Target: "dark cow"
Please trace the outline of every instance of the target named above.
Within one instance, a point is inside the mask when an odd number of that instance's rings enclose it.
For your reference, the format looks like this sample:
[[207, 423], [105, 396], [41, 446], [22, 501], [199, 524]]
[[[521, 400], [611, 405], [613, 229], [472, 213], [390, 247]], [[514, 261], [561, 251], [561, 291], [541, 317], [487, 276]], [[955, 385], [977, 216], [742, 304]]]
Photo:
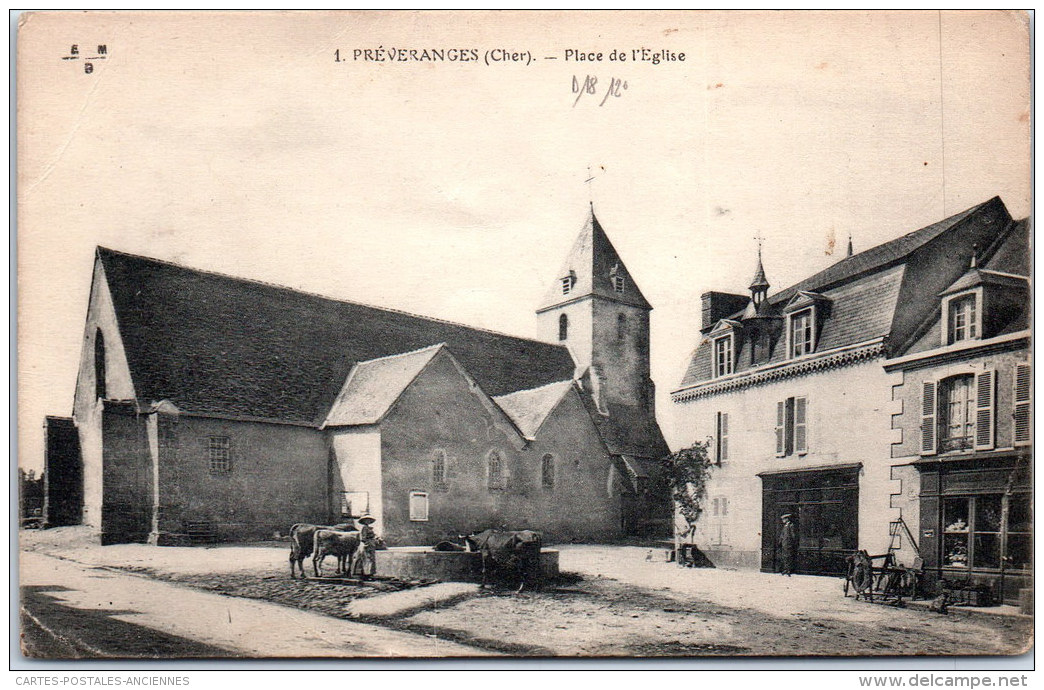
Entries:
[[539, 577], [540, 555], [542, 544], [542, 536], [540, 532], [529, 530], [512, 531], [493, 529], [488, 529], [482, 532], [465, 537], [465, 543], [469, 551], [480, 553], [482, 558], [482, 587], [486, 586], [487, 574], [489, 570], [503, 571], [508, 570], [514, 571], [519, 576], [520, 584], [517, 592], [521, 592], [531, 577]]
[[[320, 576], [323, 559], [331, 555], [337, 558], [337, 574], [348, 574], [354, 571], [356, 563], [361, 554], [361, 533], [357, 531], [338, 531], [330, 529], [320, 529], [315, 532], [314, 541], [313, 569], [316, 577]], [[348, 564], [350, 559], [351, 566], [349, 570]]]
[[356, 529], [353, 521], [332, 526], [315, 525], [304, 523], [294, 524], [290, 530], [290, 539], [291, 549], [289, 558], [291, 570], [291, 577], [295, 577], [295, 563], [303, 578], [303, 560], [313, 553], [314, 538], [316, 530], [325, 529], [344, 531], [350, 531]]

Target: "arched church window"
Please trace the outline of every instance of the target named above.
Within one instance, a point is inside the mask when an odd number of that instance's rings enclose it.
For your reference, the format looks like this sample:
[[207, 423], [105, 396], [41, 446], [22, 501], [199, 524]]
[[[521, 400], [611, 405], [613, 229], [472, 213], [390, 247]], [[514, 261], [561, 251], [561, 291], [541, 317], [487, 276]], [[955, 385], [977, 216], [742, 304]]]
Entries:
[[560, 341], [565, 341], [568, 337], [568, 319], [567, 315], [563, 314], [559, 316], [559, 333], [558, 337]]
[[445, 484], [445, 467], [446, 455], [444, 451], [440, 449], [434, 451], [432, 459], [432, 471], [433, 483], [437, 486]]
[[96, 333], [95, 338], [94, 359], [96, 390], [96, 398], [106, 398], [106, 356], [104, 338], [100, 328]]
[[549, 490], [554, 488], [554, 457], [550, 454], [545, 454], [542, 459], [542, 487]]
[[626, 332], [626, 316], [620, 312], [617, 317], [617, 339], [622, 341], [624, 339]]
[[487, 485], [489, 490], [498, 490], [503, 488], [503, 484], [502, 463], [500, 453], [495, 450], [491, 450], [488, 456], [487, 465]]

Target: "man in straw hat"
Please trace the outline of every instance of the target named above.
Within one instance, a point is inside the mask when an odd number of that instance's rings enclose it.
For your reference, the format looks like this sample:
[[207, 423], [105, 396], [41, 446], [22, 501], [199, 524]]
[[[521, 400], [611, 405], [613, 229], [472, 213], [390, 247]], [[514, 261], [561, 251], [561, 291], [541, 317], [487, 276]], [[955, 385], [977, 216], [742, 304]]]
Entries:
[[[376, 520], [371, 514], [365, 514], [356, 521], [360, 524], [360, 540], [361, 558], [357, 559], [361, 566], [359, 574], [364, 577], [374, 576], [376, 568], [375, 553], [377, 546], [377, 536], [373, 527]], [[353, 566], [353, 574], [356, 567]]]

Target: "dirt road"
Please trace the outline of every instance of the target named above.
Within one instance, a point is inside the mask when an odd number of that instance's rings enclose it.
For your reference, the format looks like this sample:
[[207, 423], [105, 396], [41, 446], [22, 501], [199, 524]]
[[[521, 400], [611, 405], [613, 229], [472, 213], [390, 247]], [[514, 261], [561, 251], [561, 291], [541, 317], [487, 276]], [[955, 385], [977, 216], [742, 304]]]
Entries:
[[337, 618], [260, 601], [225, 596], [98, 567], [90, 567], [39, 553], [20, 553], [21, 603], [25, 654], [48, 658], [318, 657], [406, 657], [485, 656], [491, 652], [448, 642], [435, 636], [419, 635]]
[[[318, 655], [364, 655], [380, 651], [401, 654], [402, 644], [416, 645], [416, 640], [439, 640], [439, 654], [504, 653], [521, 656], [727, 656], [828, 655], [835, 656], [1019, 654], [1032, 645], [1032, 620], [1021, 616], [961, 615], [940, 616], [921, 610], [891, 608], [843, 598], [838, 579], [796, 576], [789, 578], [755, 572], [677, 568], [646, 548], [618, 546], [560, 546], [561, 569], [569, 575], [556, 585], [534, 593], [485, 592], [449, 603], [377, 618], [363, 618], [372, 644], [353, 648], [351, 633], [330, 633], [338, 625], [361, 625], [349, 620], [351, 603], [361, 597], [392, 596], [378, 589], [290, 580], [283, 547], [156, 548], [143, 545], [100, 546], [79, 543], [72, 532], [65, 543], [61, 534], [38, 535], [22, 549], [36, 549], [22, 558], [53, 552], [87, 565], [102, 565], [148, 576], [147, 582], [194, 604], [167, 617], [164, 625], [148, 622], [152, 628], [237, 652], [280, 656], [295, 648], [280, 640], [288, 634], [284, 622], [298, 615], [311, 617], [297, 627], [299, 636], [318, 630], [315, 636], [329, 644], [314, 648]], [[253, 630], [267, 629], [271, 639], [256, 647], [215, 639], [183, 625], [198, 605], [222, 611], [231, 604], [252, 607]]]

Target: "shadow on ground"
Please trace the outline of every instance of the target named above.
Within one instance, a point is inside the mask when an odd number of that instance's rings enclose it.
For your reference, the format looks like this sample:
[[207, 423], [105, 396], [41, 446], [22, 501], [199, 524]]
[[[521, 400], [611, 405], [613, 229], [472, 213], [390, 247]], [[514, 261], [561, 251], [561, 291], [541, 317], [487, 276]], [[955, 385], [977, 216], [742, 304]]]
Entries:
[[[241, 655], [223, 649], [121, 620], [115, 616], [134, 614], [135, 611], [114, 609], [98, 610], [86, 610], [69, 606], [50, 594], [70, 590], [64, 587], [48, 586], [27, 586], [21, 588], [21, 646], [25, 657], [41, 659], [124, 658], [235, 658]], [[63, 630], [61, 635], [53, 630]]]

